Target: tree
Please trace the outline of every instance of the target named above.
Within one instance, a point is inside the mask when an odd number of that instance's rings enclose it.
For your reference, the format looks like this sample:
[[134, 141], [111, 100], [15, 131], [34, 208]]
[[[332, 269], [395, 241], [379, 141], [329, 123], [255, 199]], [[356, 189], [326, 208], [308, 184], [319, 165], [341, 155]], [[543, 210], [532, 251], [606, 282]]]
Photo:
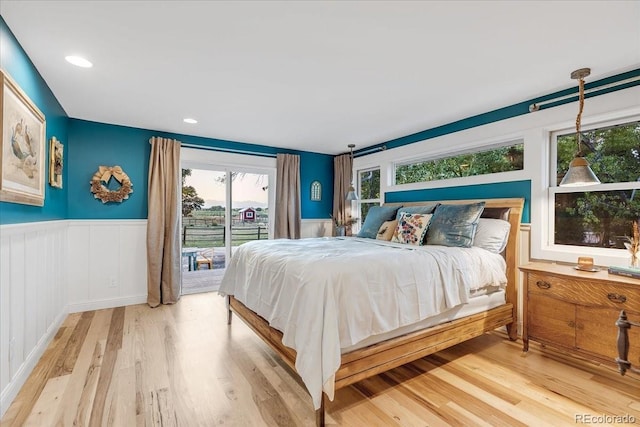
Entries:
[[196, 191], [194, 187], [190, 186], [183, 186], [182, 191], [182, 216], [188, 216], [195, 210], [201, 210], [204, 204], [204, 200], [198, 196]]
[[[636, 195], [636, 190], [610, 190], [585, 192], [557, 193], [555, 201], [555, 243], [581, 245], [589, 244], [598, 246], [623, 248], [623, 237], [630, 234], [632, 220], [637, 220], [640, 215], [640, 194]], [[614, 183], [635, 182], [640, 180], [640, 123], [636, 122], [623, 125], [583, 132], [582, 154], [587, 158], [594, 172], [603, 184]], [[557, 152], [557, 179], [559, 183], [568, 169], [569, 163], [575, 155], [577, 148], [575, 133], [558, 137]], [[588, 235], [596, 236], [590, 242]]]
[[191, 169], [182, 169], [182, 216], [188, 216], [195, 210], [200, 210], [204, 205], [204, 200], [197, 195], [196, 189], [192, 186], [185, 186], [186, 178], [187, 176], [191, 176]]
[[396, 170], [396, 184], [422, 182], [503, 172], [523, 169], [524, 147], [522, 143], [514, 145], [502, 147], [480, 152], [468, 153], [455, 156], [398, 166]]

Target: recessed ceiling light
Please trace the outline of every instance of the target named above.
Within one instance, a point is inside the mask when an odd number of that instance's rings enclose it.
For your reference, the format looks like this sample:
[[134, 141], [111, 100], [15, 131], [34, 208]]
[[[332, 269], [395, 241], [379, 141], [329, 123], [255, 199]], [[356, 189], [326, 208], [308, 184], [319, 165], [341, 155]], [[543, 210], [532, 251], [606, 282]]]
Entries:
[[190, 124], [194, 124], [198, 123], [198, 121], [192, 118], [187, 118], [183, 119], [184, 122]]
[[93, 66], [91, 62], [86, 59], [79, 56], [69, 55], [71, 56], [66, 56], [65, 59], [70, 63], [79, 67], [85, 68], [89, 68]]

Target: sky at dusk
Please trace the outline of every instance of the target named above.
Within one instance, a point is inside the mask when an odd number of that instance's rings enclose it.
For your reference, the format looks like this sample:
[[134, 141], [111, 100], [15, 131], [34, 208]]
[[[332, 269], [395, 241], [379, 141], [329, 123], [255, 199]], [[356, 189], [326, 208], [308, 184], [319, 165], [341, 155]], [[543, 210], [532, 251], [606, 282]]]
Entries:
[[[256, 174], [246, 173], [247, 174], [237, 176], [234, 181], [232, 190], [233, 196], [232, 208], [257, 207], [267, 207], [268, 201], [268, 191], [261, 189], [268, 185], [268, 176]], [[225, 184], [220, 178], [225, 176], [225, 172], [219, 172], [206, 170], [192, 169], [191, 176], [187, 176], [185, 180], [185, 185], [192, 186], [196, 189], [198, 196], [205, 200], [205, 208], [215, 205], [225, 205]]]

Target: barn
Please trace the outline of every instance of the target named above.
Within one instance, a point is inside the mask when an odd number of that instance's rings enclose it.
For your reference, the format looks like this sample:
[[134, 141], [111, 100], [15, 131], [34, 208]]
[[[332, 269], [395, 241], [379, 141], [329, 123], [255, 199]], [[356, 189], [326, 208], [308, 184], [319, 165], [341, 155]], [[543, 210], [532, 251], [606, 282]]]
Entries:
[[252, 208], [248, 207], [250, 208], [244, 208], [240, 210], [239, 211], [239, 220], [243, 222], [255, 222], [256, 216], [256, 211]]

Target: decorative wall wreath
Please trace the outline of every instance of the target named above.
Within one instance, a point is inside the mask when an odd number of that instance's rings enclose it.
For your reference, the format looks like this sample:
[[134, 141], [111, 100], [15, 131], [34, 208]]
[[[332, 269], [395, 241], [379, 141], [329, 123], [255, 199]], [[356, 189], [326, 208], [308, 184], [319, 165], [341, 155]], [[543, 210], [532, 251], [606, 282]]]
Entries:
[[[129, 197], [129, 196], [133, 191], [131, 181], [127, 175], [120, 166], [115, 166], [111, 167], [105, 166], [99, 166], [98, 170], [93, 176], [90, 182], [91, 186], [91, 191], [96, 199], [100, 199], [102, 203], [113, 202], [121, 202]], [[112, 177], [120, 184], [120, 188], [116, 190], [110, 190], [105, 186]]]

